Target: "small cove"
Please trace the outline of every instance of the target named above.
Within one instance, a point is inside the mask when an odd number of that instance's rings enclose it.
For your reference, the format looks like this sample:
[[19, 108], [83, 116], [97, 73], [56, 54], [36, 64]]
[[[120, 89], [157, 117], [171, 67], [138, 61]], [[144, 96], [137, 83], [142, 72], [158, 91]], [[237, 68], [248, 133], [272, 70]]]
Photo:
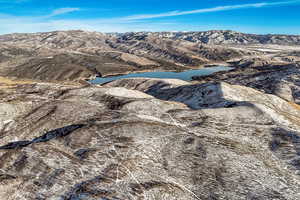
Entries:
[[217, 67], [213, 67], [200, 69], [196, 69], [188, 70], [180, 72], [162, 72], [158, 71], [154, 72], [134, 73], [130, 73], [125, 75], [121, 75], [106, 77], [99, 77], [93, 80], [88, 81], [93, 84], [102, 84], [116, 80], [120, 79], [129, 78], [151, 78], [172, 79], [178, 79], [186, 81], [191, 81], [193, 76], [204, 76], [212, 74], [216, 72], [224, 71], [228, 71], [232, 69], [234, 68], [232, 68], [223, 66], [219, 66]]

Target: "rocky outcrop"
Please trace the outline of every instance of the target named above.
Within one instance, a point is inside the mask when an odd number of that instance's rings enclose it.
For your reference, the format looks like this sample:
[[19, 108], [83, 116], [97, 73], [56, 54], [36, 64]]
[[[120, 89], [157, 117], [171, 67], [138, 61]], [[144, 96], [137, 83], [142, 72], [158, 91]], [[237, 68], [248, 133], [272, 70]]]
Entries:
[[281, 98], [263, 93], [248, 87], [219, 83], [193, 84], [177, 80], [141, 79], [125, 79], [109, 83], [104, 86], [67, 85], [44, 83], [31, 83], [0, 88], [0, 109], [8, 111], [1, 113], [0, 118], [2, 122], [0, 134], [0, 197], [9, 200], [54, 199], [204, 199], [270, 199], [290, 200], [299, 199], [300, 180], [299, 173], [299, 142], [300, 110]]

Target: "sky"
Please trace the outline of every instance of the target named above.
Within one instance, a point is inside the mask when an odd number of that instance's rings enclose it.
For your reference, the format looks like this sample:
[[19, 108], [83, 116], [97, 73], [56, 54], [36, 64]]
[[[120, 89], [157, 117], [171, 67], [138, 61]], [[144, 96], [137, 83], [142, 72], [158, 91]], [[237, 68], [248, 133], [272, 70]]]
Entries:
[[58, 30], [81, 30], [105, 32], [155, 31], [195, 31], [218, 30], [231, 30], [249, 33], [266, 34], [270, 33], [275, 34], [300, 34], [300, 0], [195, 0], [88, 0], [0, 0], [0, 34], [14, 33], [43, 32]]

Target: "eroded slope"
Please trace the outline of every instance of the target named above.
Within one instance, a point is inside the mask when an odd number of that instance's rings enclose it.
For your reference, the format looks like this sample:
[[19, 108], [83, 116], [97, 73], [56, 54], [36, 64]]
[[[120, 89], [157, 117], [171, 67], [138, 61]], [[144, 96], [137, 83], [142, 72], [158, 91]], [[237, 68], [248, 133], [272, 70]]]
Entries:
[[299, 199], [300, 180], [299, 175], [299, 111], [279, 97], [265, 94], [250, 88], [222, 83], [190, 84], [182, 81], [149, 79], [129, 79], [110, 83], [103, 87], [94, 86], [66, 85], [43, 83], [32, 83], [4, 88], [0, 88], [0, 110], [6, 110], [0, 114], [0, 196], [7, 200], [56, 199], [204, 199], [272, 199], [289, 200]]

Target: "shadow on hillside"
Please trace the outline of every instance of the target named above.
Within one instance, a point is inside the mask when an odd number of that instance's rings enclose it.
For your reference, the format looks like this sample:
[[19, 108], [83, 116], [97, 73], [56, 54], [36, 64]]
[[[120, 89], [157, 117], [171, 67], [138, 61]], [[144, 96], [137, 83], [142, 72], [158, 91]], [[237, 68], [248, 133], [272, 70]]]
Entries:
[[263, 64], [257, 65], [253, 62], [245, 63], [239, 63], [239, 61], [235, 63], [231, 63], [235, 69], [229, 71], [225, 71], [217, 72], [211, 75], [205, 76], [194, 76], [193, 79], [195, 80], [209, 82], [219, 81], [220, 82], [226, 82], [230, 84], [234, 84], [241, 85], [248, 87], [253, 88], [268, 94], [274, 94], [278, 96], [276, 93], [276, 88], [282, 84], [285, 84], [287, 88], [289, 87], [291, 91], [291, 99], [295, 99], [296, 103], [300, 103], [300, 83], [297, 77], [300, 73], [300, 65], [296, 63], [288, 64]]
[[182, 103], [186, 105], [192, 109], [215, 108], [228, 108], [240, 106], [246, 106], [253, 107], [255, 106], [251, 103], [243, 101], [232, 101], [224, 98], [223, 90], [220, 83], [209, 83], [190, 85], [185, 85], [172, 88], [168, 83], [161, 81], [156, 84], [152, 85], [149, 89], [144, 92], [148, 94], [162, 100], [173, 101]]
[[49, 131], [43, 134], [42, 136], [38, 137], [35, 138], [31, 140], [19, 141], [11, 142], [3, 146], [0, 146], [0, 150], [17, 149], [25, 147], [31, 144], [45, 142], [47, 142], [53, 139], [64, 137], [81, 128], [85, 126], [87, 126], [83, 124], [75, 124], [71, 125], [56, 129]]

